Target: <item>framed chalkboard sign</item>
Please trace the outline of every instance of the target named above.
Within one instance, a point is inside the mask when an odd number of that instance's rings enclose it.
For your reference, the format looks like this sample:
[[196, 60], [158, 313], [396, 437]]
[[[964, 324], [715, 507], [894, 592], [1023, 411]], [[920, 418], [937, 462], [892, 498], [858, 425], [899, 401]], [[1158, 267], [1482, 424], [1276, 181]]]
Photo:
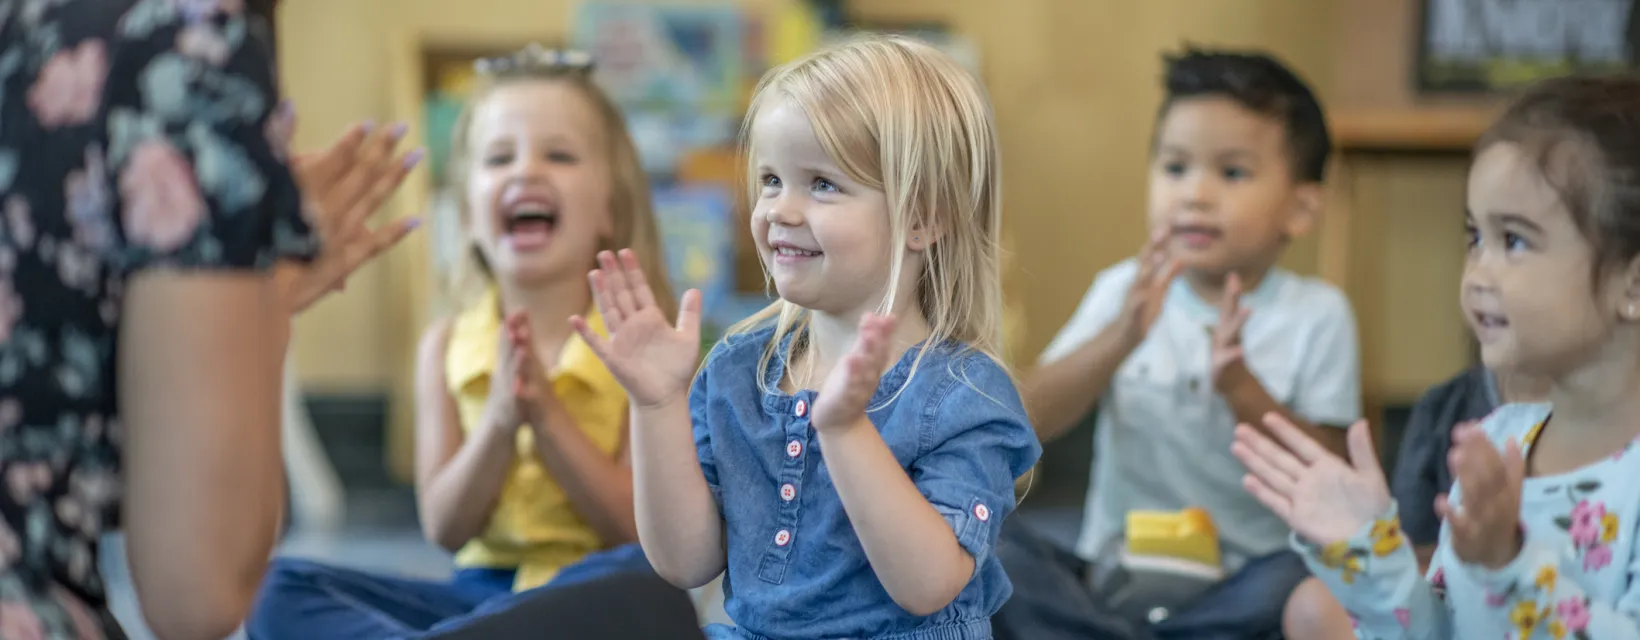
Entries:
[[1418, 91], [1428, 93], [1488, 93], [1505, 91], [1542, 78], [1573, 73], [1607, 73], [1635, 68], [1640, 46], [1640, 0], [1421, 0], [1419, 42], [1415, 73]]

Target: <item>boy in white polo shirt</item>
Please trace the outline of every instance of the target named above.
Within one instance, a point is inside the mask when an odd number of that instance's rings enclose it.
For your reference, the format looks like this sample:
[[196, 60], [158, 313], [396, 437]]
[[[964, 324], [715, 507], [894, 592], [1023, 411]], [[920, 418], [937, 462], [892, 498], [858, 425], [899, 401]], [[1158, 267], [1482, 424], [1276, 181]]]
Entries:
[[[1242, 489], [1243, 466], [1229, 453], [1236, 423], [1260, 426], [1265, 412], [1282, 411], [1327, 446], [1343, 452], [1344, 428], [1360, 418], [1359, 361], [1354, 315], [1345, 296], [1335, 287], [1275, 266], [1289, 242], [1312, 228], [1320, 213], [1330, 142], [1321, 108], [1305, 83], [1277, 61], [1265, 55], [1191, 50], [1166, 60], [1166, 97], [1159, 113], [1150, 174], [1148, 223], [1154, 235], [1140, 254], [1100, 273], [1070, 320], [1041, 355], [1039, 366], [1022, 384], [1039, 436], [1046, 443], [1072, 428], [1098, 403], [1095, 455], [1083, 526], [1074, 556], [1049, 549], [1014, 519], [999, 549], [1017, 589], [998, 621], [1002, 634], [1041, 640], [1063, 637], [1256, 638], [1280, 633], [1281, 605], [1307, 572], [1287, 547], [1287, 526]], [[1220, 535], [1226, 579], [1191, 604], [1150, 623], [1116, 620], [1086, 585], [1087, 562], [1122, 532], [1130, 510], [1177, 510], [1189, 507], [1207, 509]]]

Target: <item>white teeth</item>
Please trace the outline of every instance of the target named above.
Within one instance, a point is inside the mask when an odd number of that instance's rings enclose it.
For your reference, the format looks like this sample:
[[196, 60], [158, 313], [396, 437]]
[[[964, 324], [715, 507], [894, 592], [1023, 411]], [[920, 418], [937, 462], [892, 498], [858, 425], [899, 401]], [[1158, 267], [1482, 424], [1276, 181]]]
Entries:
[[819, 255], [819, 252], [807, 251], [790, 247], [780, 247], [775, 249], [775, 253], [779, 255], [802, 257], [810, 257]]

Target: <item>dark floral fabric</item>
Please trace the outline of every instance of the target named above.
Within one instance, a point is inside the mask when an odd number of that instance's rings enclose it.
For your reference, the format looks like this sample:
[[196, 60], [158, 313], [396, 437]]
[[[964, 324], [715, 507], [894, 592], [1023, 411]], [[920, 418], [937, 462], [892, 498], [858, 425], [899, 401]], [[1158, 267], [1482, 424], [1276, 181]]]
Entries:
[[138, 270], [159, 266], [183, 269], [266, 269], [281, 257], [309, 258], [316, 248], [283, 147], [290, 119], [279, 107], [267, 25], [245, 14], [243, 0], [0, 0], [0, 516], [0, 639], [124, 637], [107, 611], [103, 581], [98, 574], [97, 539], [120, 524], [122, 427], [116, 410], [115, 359], [123, 282]]

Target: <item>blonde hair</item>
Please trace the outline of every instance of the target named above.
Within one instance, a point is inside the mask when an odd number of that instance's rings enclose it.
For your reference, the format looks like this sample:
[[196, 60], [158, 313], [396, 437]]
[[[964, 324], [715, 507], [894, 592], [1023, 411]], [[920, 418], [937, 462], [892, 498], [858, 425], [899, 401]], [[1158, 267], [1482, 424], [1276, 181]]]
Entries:
[[446, 285], [450, 296], [464, 304], [493, 281], [493, 273], [467, 229], [470, 222], [466, 193], [471, 157], [472, 119], [484, 102], [500, 88], [527, 82], [559, 83], [574, 88], [587, 100], [602, 121], [611, 178], [610, 207], [612, 234], [600, 244], [599, 250], [631, 249], [639, 259], [642, 270], [659, 306], [669, 318], [675, 318], [677, 299], [673, 296], [661, 247], [649, 182], [621, 111], [592, 78], [590, 60], [565, 62], [566, 56], [585, 55], [543, 50], [531, 46], [508, 58], [479, 61], [478, 81], [453, 127], [448, 166], [451, 186], [460, 196], [460, 223], [456, 228], [467, 248]]
[[[904, 248], [911, 229], [917, 226], [936, 238], [924, 252], [924, 270], [916, 285], [915, 302], [932, 330], [913, 363], [913, 371], [929, 348], [955, 340], [1004, 366], [1003, 309], [1001, 290], [1001, 226], [1000, 159], [993, 113], [978, 81], [948, 56], [926, 43], [900, 36], [859, 36], [771, 70], [758, 84], [743, 127], [748, 149], [753, 124], [762, 108], [777, 100], [788, 99], [805, 113], [824, 150], [852, 180], [884, 192], [888, 198], [892, 247]], [[730, 328], [729, 335], [749, 332], [773, 322], [775, 331], [758, 365], [764, 373], [787, 337], [793, 338], [785, 358], [807, 341], [808, 311], [781, 299]], [[897, 296], [902, 262], [894, 259], [880, 313], [888, 313]], [[748, 151], [748, 181], [754, 203], [758, 192], [756, 160]]]

